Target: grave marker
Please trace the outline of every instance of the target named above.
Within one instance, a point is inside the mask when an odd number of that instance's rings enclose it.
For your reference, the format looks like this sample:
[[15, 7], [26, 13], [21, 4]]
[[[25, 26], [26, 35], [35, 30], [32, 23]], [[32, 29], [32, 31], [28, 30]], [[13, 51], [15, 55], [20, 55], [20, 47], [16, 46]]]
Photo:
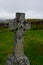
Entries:
[[25, 20], [25, 14], [23, 13], [16, 13], [16, 18], [14, 20], [14, 24], [13, 22], [14, 29], [13, 27], [15, 35], [14, 44], [14, 51], [13, 55], [9, 57], [6, 63], [6, 65], [30, 65], [28, 58], [24, 55], [24, 32], [28, 29], [29, 29], [28, 21], [27, 23]]

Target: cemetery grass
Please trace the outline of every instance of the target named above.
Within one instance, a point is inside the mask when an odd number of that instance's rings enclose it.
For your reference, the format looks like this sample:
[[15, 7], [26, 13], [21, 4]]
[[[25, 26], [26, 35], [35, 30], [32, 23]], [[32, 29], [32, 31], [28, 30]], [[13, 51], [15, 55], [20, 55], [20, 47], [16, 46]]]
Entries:
[[[43, 30], [29, 30], [25, 32], [24, 35], [24, 51], [25, 55], [29, 58], [30, 62], [30, 65], [43, 65]], [[9, 55], [11, 55], [13, 52], [14, 43], [13, 45], [14, 42], [14, 32], [13, 32], [6, 28], [2, 28], [1, 30], [0, 28], [0, 65], [5, 65], [5, 63]]]

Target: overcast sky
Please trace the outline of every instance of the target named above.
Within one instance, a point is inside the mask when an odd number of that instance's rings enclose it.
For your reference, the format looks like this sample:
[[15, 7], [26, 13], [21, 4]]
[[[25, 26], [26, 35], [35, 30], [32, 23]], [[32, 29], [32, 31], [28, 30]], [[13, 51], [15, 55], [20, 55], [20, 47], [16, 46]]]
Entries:
[[18, 12], [24, 12], [26, 14], [26, 18], [43, 18], [43, 0], [0, 0], [0, 18], [15, 18], [15, 13]]

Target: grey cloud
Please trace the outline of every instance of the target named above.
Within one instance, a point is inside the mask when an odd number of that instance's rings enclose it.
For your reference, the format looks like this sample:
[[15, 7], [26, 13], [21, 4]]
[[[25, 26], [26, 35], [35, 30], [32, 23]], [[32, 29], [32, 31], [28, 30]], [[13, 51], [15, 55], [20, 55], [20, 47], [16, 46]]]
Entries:
[[5, 11], [11, 13], [17, 12], [18, 11], [22, 12], [26, 12], [30, 10], [36, 12], [34, 11], [38, 12], [39, 15], [39, 13], [43, 15], [43, 0], [0, 0], [0, 11], [3, 11], [1, 12]]

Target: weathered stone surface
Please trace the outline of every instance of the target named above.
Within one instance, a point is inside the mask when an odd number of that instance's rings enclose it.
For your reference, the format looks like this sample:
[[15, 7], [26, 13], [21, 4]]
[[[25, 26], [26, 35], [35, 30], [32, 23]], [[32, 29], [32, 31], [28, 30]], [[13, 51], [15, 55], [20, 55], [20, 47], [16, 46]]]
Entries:
[[25, 56], [18, 57], [10, 56], [7, 61], [6, 64], [7, 65], [30, 65], [30, 63], [27, 57]]
[[13, 55], [9, 57], [6, 63], [6, 65], [17, 65], [17, 61], [15, 57]]
[[6, 65], [30, 65], [28, 58], [24, 55], [24, 31], [28, 29], [28, 24], [25, 20], [25, 14], [23, 13], [18, 13], [17, 12], [16, 17], [14, 20], [14, 25], [13, 23], [14, 27], [13, 25], [15, 34], [14, 45], [14, 52], [13, 56], [10, 56], [7, 61]]

